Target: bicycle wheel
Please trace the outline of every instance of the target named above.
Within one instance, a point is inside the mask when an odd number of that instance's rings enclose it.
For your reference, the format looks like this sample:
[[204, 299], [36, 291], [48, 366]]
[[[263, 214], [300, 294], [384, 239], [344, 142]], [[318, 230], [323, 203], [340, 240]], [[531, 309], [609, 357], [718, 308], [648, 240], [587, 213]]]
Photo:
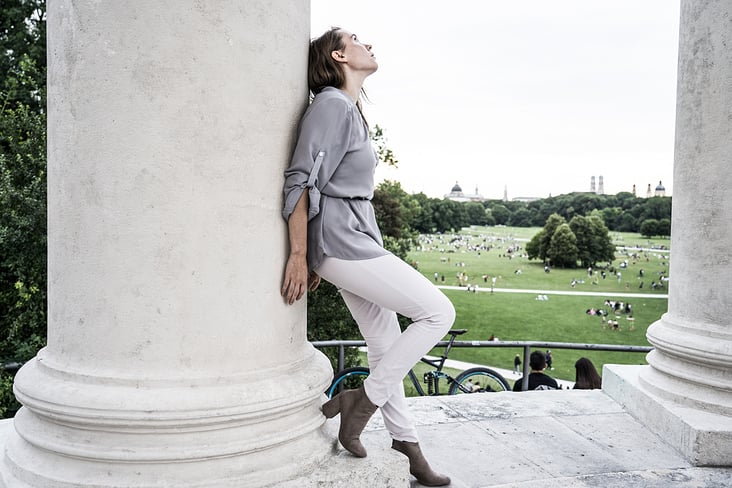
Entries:
[[344, 389], [355, 389], [360, 387], [370, 372], [369, 368], [365, 367], [355, 367], [345, 369], [336, 375], [329, 388], [325, 392], [329, 399]]
[[450, 386], [449, 393], [451, 395], [466, 393], [476, 393], [505, 391], [510, 391], [509, 383], [498, 373], [488, 368], [472, 368], [461, 372]]

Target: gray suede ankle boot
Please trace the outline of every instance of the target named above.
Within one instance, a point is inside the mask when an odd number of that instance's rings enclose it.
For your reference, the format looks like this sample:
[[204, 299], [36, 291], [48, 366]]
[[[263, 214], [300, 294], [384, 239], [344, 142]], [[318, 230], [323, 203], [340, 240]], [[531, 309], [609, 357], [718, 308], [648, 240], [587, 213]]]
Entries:
[[431, 487], [436, 486], [444, 486], [450, 484], [451, 481], [449, 477], [435, 472], [431, 468], [422, 453], [419, 444], [420, 443], [394, 440], [393, 439], [392, 448], [407, 456], [409, 460], [410, 469], [410, 473], [423, 485]]
[[322, 410], [326, 418], [331, 418], [339, 413], [341, 414], [338, 438], [343, 447], [357, 457], [366, 457], [367, 453], [359, 438], [368, 421], [378, 408], [368, 398], [363, 387], [353, 390], [347, 390], [337, 395], [323, 405]]

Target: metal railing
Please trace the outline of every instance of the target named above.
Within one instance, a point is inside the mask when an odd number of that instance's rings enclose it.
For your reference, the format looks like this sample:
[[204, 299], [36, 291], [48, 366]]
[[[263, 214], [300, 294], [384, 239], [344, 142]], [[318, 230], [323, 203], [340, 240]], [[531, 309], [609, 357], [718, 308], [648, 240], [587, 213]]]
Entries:
[[[522, 389], [526, 389], [528, 385], [528, 377], [530, 370], [529, 362], [532, 348], [551, 349], [562, 349], [586, 351], [608, 351], [645, 353], [650, 352], [653, 348], [649, 346], [617, 345], [577, 343], [526, 341], [454, 341], [451, 347], [490, 347], [519, 348], [523, 349], [523, 385]], [[316, 348], [339, 347], [338, 362], [338, 373], [344, 369], [345, 357], [345, 347], [365, 347], [367, 343], [363, 340], [329, 340], [327, 341], [314, 341], [310, 343]], [[17, 371], [24, 363], [16, 362], [0, 364], [0, 370], [11, 371]], [[448, 341], [440, 341], [434, 347], [447, 347]]]
[[16, 371], [20, 369], [21, 366], [22, 368], [23, 363], [13, 361], [15, 362], [9, 362], [0, 364], [0, 370], [7, 371]]
[[[522, 390], [526, 390], [528, 386], [528, 379], [530, 371], [529, 361], [532, 348], [551, 349], [562, 349], [586, 351], [604, 351], [627, 352], [646, 353], [651, 351], [653, 347], [645, 346], [598, 344], [531, 341], [454, 341], [451, 347], [490, 347], [519, 348], [523, 349], [523, 381]], [[366, 342], [362, 340], [331, 340], [327, 341], [314, 341], [310, 343], [316, 348], [339, 347], [338, 362], [338, 372], [344, 369], [345, 355], [345, 347], [366, 347]], [[448, 341], [440, 341], [434, 347], [447, 347]]]

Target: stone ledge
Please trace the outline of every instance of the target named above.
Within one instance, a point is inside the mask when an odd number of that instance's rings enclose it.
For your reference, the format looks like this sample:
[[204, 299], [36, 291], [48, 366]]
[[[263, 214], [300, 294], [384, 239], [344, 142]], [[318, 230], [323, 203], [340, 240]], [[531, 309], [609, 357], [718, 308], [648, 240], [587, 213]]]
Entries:
[[721, 415], [687, 407], [656, 396], [644, 389], [639, 382], [639, 375], [647, 366], [605, 365], [603, 372], [603, 391], [623, 407], [650, 430], [660, 436], [672, 447], [677, 450], [694, 466], [732, 466], [732, 417]]

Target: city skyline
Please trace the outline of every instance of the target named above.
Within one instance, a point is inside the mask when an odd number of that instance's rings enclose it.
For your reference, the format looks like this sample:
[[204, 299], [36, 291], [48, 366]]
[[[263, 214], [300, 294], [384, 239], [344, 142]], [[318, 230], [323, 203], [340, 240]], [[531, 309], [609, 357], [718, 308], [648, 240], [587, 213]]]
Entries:
[[555, 197], [563, 194], [572, 193], [592, 193], [600, 195], [614, 195], [622, 192], [633, 193], [639, 198], [646, 198], [658, 196], [671, 196], [662, 181], [658, 181], [656, 184], [648, 183], [647, 185], [640, 187], [636, 185], [627, 190], [621, 190], [620, 192], [610, 193], [604, 191], [604, 179], [602, 175], [598, 175], [596, 181], [594, 176], [590, 177], [588, 188], [571, 192], [552, 194], [544, 196], [539, 196], [514, 193], [512, 196], [508, 187], [504, 186], [503, 196], [499, 197], [484, 195], [480, 190], [479, 186], [471, 187], [464, 187], [458, 180], [452, 185], [450, 190], [445, 192], [442, 198], [452, 199], [458, 201], [473, 201], [496, 200], [519, 201], [530, 201], [550, 197]]

